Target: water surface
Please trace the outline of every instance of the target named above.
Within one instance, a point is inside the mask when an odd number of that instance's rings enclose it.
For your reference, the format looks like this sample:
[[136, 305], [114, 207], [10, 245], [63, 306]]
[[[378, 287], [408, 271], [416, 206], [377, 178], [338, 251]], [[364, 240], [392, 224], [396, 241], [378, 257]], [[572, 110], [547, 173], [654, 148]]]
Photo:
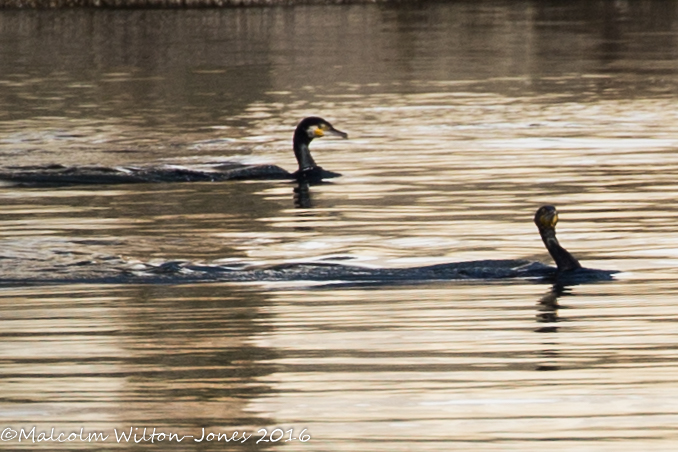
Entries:
[[[317, 163], [344, 176], [309, 188], [309, 199], [300, 208], [293, 182], [275, 181], [51, 187], [0, 187], [1, 271], [7, 283], [0, 287], [1, 425], [71, 432], [148, 428], [199, 436], [203, 428], [216, 432], [307, 429], [311, 440], [253, 444], [174, 442], [161, 446], [181, 450], [289, 448], [308, 450], [564, 450], [675, 450], [676, 296], [676, 177], [678, 168], [676, 7], [664, 1], [577, 3], [428, 3], [415, 6], [363, 5], [185, 11], [3, 11], [0, 15], [0, 146], [4, 166], [59, 165], [196, 164], [217, 159], [272, 163], [294, 170], [291, 137], [295, 124], [306, 115], [321, 115], [349, 134], [350, 140], [315, 140], [312, 147]], [[535, 209], [550, 203], [560, 208], [559, 239], [585, 266], [620, 271], [616, 281], [560, 288], [535, 281], [441, 281], [373, 286], [321, 285], [304, 281], [105, 284], [95, 278], [122, 267], [182, 260], [201, 265], [266, 265], [317, 261], [394, 268], [481, 259], [527, 259], [550, 263], [532, 220]], [[5, 442], [12, 449], [91, 448], [80, 443], [23, 443]], [[110, 438], [101, 449], [123, 447]], [[71, 283], [51, 284], [54, 274]]]

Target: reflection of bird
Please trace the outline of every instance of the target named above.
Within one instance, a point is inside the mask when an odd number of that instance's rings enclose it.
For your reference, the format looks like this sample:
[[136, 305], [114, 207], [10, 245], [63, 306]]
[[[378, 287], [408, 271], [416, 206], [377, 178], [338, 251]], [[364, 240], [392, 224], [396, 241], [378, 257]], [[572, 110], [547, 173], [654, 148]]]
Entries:
[[347, 134], [334, 128], [329, 122], [319, 117], [307, 117], [299, 123], [294, 133], [293, 144], [294, 151], [299, 167], [299, 169], [292, 175], [299, 180], [306, 180], [321, 179], [327, 177], [336, 177], [338, 174], [325, 171], [319, 166], [315, 162], [311, 155], [309, 148], [310, 143], [315, 138], [319, 138], [328, 135], [333, 135], [345, 138], [349, 138]]
[[[558, 299], [565, 294], [566, 287], [559, 283], [555, 283], [546, 295], [544, 295], [538, 302], [538, 308], [537, 321], [541, 323], [554, 323], [559, 321], [558, 311], [562, 306], [558, 304]], [[551, 326], [549, 327], [543, 327], [536, 330], [538, 332], [553, 332], [557, 331], [557, 327]]]
[[297, 186], [293, 189], [294, 195], [294, 203], [295, 207], [300, 208], [308, 209], [313, 207], [309, 188], [309, 182], [305, 180], [299, 180]]
[[560, 245], [556, 237], [555, 227], [558, 220], [558, 212], [554, 206], [547, 205], [539, 208], [535, 214], [534, 221], [538, 228], [544, 244], [552, 257], [556, 263], [558, 274], [582, 268], [577, 259], [572, 256], [569, 252]]

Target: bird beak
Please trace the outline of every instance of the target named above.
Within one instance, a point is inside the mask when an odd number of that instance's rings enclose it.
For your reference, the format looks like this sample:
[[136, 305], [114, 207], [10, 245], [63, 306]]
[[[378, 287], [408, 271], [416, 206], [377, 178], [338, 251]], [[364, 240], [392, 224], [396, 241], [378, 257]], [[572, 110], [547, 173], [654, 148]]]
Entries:
[[550, 226], [555, 228], [556, 224], [557, 226], [558, 218], [558, 214], [556, 211], [550, 219]]
[[324, 132], [328, 135], [332, 135], [340, 137], [344, 139], [348, 139], [348, 134], [346, 133], [333, 128], [329, 129]]

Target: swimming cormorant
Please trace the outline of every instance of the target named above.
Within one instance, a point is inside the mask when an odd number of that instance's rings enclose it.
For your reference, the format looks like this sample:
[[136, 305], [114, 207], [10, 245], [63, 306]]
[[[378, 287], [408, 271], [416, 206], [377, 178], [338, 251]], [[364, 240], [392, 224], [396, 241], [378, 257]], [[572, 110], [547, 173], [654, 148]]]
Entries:
[[347, 134], [334, 128], [328, 121], [318, 117], [307, 117], [299, 123], [294, 133], [293, 146], [299, 169], [293, 174], [275, 165], [254, 165], [228, 161], [212, 162], [194, 165], [157, 164], [153, 165], [133, 165], [109, 167], [105, 166], [74, 166], [70, 167], [58, 164], [53, 165], [0, 168], [0, 179], [23, 184], [71, 185], [84, 184], [113, 184], [167, 182], [186, 182], [267, 179], [295, 179], [300, 182], [312, 182], [327, 178], [336, 177], [341, 174], [326, 171], [316, 164], [309, 151], [309, 144], [315, 138], [330, 135], [348, 138]]
[[556, 237], [555, 227], [558, 220], [558, 213], [555, 207], [550, 205], [546, 205], [539, 208], [535, 214], [534, 221], [538, 229], [544, 244], [557, 265], [557, 271], [559, 275], [568, 272], [581, 269], [581, 265], [575, 257], [560, 245]]
[[565, 287], [586, 283], [612, 280], [616, 271], [583, 268], [577, 260], [557, 242], [555, 230], [558, 214], [555, 207], [547, 205], [537, 209], [534, 219], [547, 250], [556, 262], [557, 268], [539, 262], [523, 259], [491, 259], [445, 263], [403, 268], [378, 268], [351, 265], [345, 262], [314, 261], [310, 262], [297, 262], [259, 266], [229, 264], [224, 267], [217, 265], [197, 265], [184, 261], [168, 261], [159, 266], [145, 265], [125, 272], [126, 274], [147, 277], [154, 276], [161, 279], [169, 278], [173, 281], [184, 280], [260, 281], [318, 281], [330, 284], [357, 284], [382, 285], [405, 284], [427, 281], [446, 280], [491, 280], [523, 278], [554, 282], [554, 292], [542, 300], [546, 310], [557, 310], [556, 298], [562, 294]]
[[299, 123], [294, 133], [293, 144], [294, 153], [298, 163], [299, 169], [292, 176], [298, 180], [307, 180], [312, 179], [316, 180], [329, 177], [334, 177], [339, 176], [339, 174], [326, 171], [321, 167], [316, 164], [310, 153], [309, 146], [313, 139], [322, 137], [328, 135], [338, 136], [345, 139], [349, 137], [347, 134], [334, 128], [329, 122], [319, 117], [307, 117]]

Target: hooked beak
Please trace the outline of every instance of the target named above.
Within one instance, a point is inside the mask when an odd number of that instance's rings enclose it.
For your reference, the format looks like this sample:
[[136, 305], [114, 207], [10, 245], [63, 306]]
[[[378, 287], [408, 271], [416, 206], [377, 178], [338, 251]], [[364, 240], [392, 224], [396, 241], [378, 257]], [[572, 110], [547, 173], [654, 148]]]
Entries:
[[551, 227], [555, 227], [557, 225], [558, 219], [558, 214], [559, 213], [555, 212], [550, 219]]
[[553, 211], [546, 215], [543, 219], [542, 224], [547, 227], [553, 228], [557, 225], [558, 219], [558, 213], [557, 211]]
[[558, 211], [552, 206], [542, 206], [537, 212], [535, 216], [535, 224], [540, 228], [550, 228], [554, 229], [558, 221]]
[[348, 134], [339, 130], [332, 128], [324, 131], [326, 135], [331, 135], [340, 137], [344, 139], [348, 139]]

